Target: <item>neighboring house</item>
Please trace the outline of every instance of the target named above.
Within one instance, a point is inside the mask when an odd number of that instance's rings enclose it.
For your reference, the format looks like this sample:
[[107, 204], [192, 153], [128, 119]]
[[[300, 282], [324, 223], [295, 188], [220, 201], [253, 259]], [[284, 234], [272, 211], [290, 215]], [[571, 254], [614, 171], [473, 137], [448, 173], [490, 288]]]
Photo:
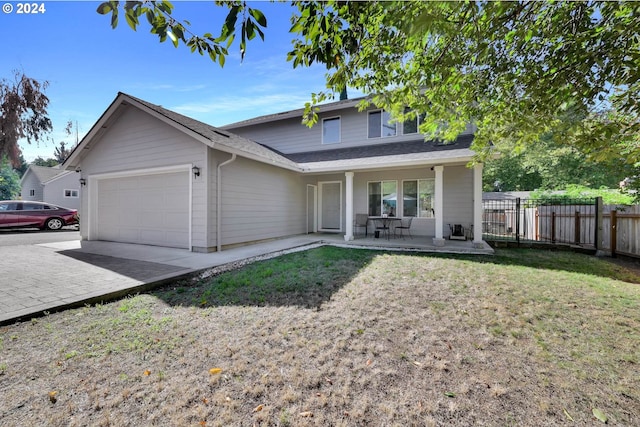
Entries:
[[38, 201], [45, 202], [73, 209], [80, 209], [80, 191], [79, 174], [62, 169], [58, 166], [54, 167], [50, 167], [30, 165], [24, 174], [21, 180], [21, 192], [22, 200], [31, 201]]
[[[271, 239], [317, 231], [343, 234], [346, 240], [353, 240], [353, 223], [356, 213], [379, 215], [392, 210], [399, 217], [414, 216], [411, 234], [433, 236], [435, 244], [444, 245], [450, 222], [467, 226], [482, 221], [482, 164], [471, 169], [466, 166], [474, 154], [470, 147], [473, 137], [470, 132], [462, 135], [452, 144], [425, 142], [417, 130], [417, 122], [392, 125], [386, 113], [375, 109], [359, 112], [356, 106], [359, 100], [346, 100], [320, 106], [318, 125], [309, 128], [301, 124], [301, 110], [260, 117], [220, 128], [211, 126], [120, 92], [116, 98], [62, 166], [68, 170], [78, 170], [86, 185], [83, 189], [80, 230], [83, 240], [105, 240], [185, 248], [204, 252]], [[475, 233], [474, 244], [482, 244], [481, 233]]]

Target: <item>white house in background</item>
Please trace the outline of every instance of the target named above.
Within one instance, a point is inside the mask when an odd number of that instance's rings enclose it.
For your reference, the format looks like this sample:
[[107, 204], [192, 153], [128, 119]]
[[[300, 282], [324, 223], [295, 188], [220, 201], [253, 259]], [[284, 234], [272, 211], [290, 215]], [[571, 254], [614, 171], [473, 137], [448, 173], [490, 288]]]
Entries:
[[[335, 102], [320, 107], [318, 124], [310, 129], [301, 124], [302, 109], [265, 116], [217, 128], [120, 92], [116, 98], [62, 166], [69, 171], [79, 170], [85, 185], [81, 187], [81, 236], [87, 240], [104, 240], [184, 248], [204, 252], [310, 232], [341, 233], [347, 241], [353, 239], [353, 223], [356, 213], [379, 215], [393, 209], [397, 217], [414, 217], [411, 234], [432, 236], [436, 244], [445, 245], [450, 223], [482, 224], [482, 164], [470, 169], [466, 166], [474, 154], [470, 148], [473, 136], [469, 130], [449, 145], [425, 141], [417, 131], [417, 121], [392, 124], [386, 112], [374, 108], [358, 112], [358, 99]], [[474, 233], [474, 244], [481, 244], [481, 233]]]
[[21, 194], [22, 200], [29, 201], [39, 201], [73, 209], [79, 209], [80, 205], [80, 190], [79, 175], [72, 171], [62, 169], [58, 166], [54, 167], [50, 167], [30, 165], [21, 180]]

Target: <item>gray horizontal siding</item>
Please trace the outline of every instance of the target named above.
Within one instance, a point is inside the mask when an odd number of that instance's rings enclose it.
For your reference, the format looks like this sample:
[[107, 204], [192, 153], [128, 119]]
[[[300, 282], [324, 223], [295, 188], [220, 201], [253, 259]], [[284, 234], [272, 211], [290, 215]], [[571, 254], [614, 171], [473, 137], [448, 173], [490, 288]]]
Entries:
[[104, 135], [97, 141], [92, 142], [91, 152], [83, 161], [83, 171], [91, 170], [92, 173], [140, 169], [189, 163], [204, 158], [203, 144], [155, 118], [132, 107], [127, 107], [126, 111], [109, 127]]
[[[398, 135], [394, 137], [376, 138], [368, 138], [368, 115], [366, 111], [360, 112], [352, 108], [332, 112], [324, 113], [319, 116], [318, 123], [311, 128], [301, 123], [301, 117], [283, 120], [276, 122], [247, 126], [229, 130], [236, 134], [253, 140], [286, 154], [313, 151], [325, 150], [335, 148], [343, 148], [400, 142], [423, 139], [421, 134], [401, 135], [401, 125], [398, 123]], [[322, 144], [322, 118], [341, 117], [341, 142], [334, 144]], [[471, 133], [472, 129], [470, 126], [465, 133]]]
[[[29, 171], [22, 184], [21, 189], [22, 200], [31, 201], [44, 201], [43, 187], [40, 181], [36, 175]], [[34, 196], [30, 196], [30, 190], [35, 190]]]
[[[80, 209], [80, 186], [79, 182], [80, 174], [73, 172], [60, 177], [47, 183], [44, 187], [44, 201], [61, 206], [73, 209]], [[79, 197], [75, 198], [69, 197], [65, 197], [65, 190], [77, 190]]]
[[444, 235], [448, 236], [450, 232], [448, 224], [461, 224], [466, 227], [473, 223], [473, 170], [463, 166], [458, 166], [454, 167], [444, 167], [444, 225]]
[[304, 233], [306, 222], [306, 185], [302, 181], [299, 174], [239, 157], [236, 161], [224, 167], [222, 174], [222, 245], [228, 245]]

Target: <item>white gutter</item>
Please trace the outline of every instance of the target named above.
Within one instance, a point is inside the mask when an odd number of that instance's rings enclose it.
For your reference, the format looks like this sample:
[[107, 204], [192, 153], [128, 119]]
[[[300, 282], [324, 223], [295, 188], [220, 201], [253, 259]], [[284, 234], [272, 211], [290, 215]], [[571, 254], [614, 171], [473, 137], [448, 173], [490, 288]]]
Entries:
[[236, 160], [236, 154], [232, 152], [232, 157], [226, 161], [222, 163], [217, 166], [217, 187], [216, 191], [217, 205], [216, 231], [217, 251], [221, 253], [222, 247], [222, 241], [221, 237], [222, 227], [222, 184], [221, 180], [222, 176], [222, 167], [226, 165], [231, 163]]

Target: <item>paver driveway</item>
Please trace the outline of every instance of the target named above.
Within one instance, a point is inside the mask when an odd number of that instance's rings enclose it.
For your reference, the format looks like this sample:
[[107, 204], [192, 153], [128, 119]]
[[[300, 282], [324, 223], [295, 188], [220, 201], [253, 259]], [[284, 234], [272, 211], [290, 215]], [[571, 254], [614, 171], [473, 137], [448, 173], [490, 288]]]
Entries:
[[24, 231], [8, 233], [4, 230], [0, 235], [0, 317], [0, 322], [5, 322], [49, 310], [53, 310], [139, 286], [149, 282], [192, 271], [183, 267], [145, 261], [126, 259], [85, 252], [80, 249], [79, 235], [77, 231], [67, 231], [56, 233], [36, 233]]
[[193, 253], [188, 250], [108, 242], [80, 242], [78, 233], [69, 232], [34, 234], [25, 231], [21, 234], [0, 232], [0, 263], [0, 323], [7, 323], [41, 313], [94, 301], [107, 300], [168, 279], [172, 280], [179, 276], [243, 260], [275, 255], [284, 251], [316, 244], [321, 240], [317, 237], [305, 236], [295, 237], [223, 251], [219, 253]]

